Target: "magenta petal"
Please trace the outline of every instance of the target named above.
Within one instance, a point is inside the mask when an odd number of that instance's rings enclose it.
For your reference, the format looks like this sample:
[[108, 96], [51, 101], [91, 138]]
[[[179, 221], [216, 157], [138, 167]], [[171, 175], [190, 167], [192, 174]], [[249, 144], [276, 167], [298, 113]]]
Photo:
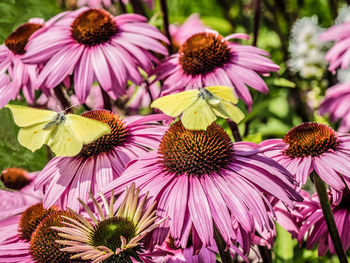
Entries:
[[213, 224], [212, 217], [209, 205], [207, 201], [207, 198], [203, 189], [200, 182], [197, 177], [194, 176], [190, 178], [191, 183], [190, 184], [190, 188], [188, 204], [189, 209], [191, 218], [192, 222], [193, 220], [193, 225], [196, 229], [198, 234], [202, 241], [204, 246], [210, 245], [210, 238], [213, 237]]

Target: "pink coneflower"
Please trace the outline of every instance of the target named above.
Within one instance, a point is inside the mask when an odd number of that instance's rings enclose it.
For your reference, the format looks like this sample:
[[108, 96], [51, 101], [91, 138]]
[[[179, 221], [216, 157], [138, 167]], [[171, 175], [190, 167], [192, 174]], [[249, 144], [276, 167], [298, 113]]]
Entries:
[[350, 182], [350, 135], [338, 133], [331, 128], [323, 124], [307, 122], [293, 128], [285, 135], [284, 140], [278, 139], [266, 140], [259, 145], [266, 147], [264, 153], [268, 156], [272, 158], [285, 167], [294, 175], [300, 187], [306, 183], [308, 177], [312, 172], [316, 172], [322, 180], [328, 184], [334, 191], [334, 202], [339, 202], [339, 195]]
[[350, 106], [349, 102], [350, 98], [350, 83], [339, 83], [327, 89], [326, 94], [320, 106], [319, 112], [322, 115], [329, 113], [330, 121], [334, 122], [338, 120], [341, 120], [339, 128], [339, 132], [348, 132], [350, 129]]
[[[0, 108], [7, 104], [9, 100], [15, 100], [21, 89], [28, 103], [34, 103], [34, 90], [39, 72], [39, 65], [32, 65], [24, 64], [22, 60], [23, 57], [26, 52], [26, 46], [31, 35], [44, 26], [44, 19], [34, 18], [25, 23], [20, 26], [6, 38], [5, 43], [0, 46], [0, 93], [1, 97], [0, 102]], [[7, 71], [12, 81], [10, 85], [4, 83], [8, 82], [8, 78], [3, 76]]]
[[334, 73], [339, 66], [343, 69], [347, 69], [349, 65], [350, 61], [350, 39], [349, 35], [350, 31], [349, 26], [350, 28], [350, 22], [346, 22], [339, 25], [335, 25], [330, 28], [320, 35], [320, 39], [323, 41], [335, 41], [335, 43], [331, 49], [327, 52], [326, 56], [326, 60], [328, 60], [330, 64], [328, 69]]
[[2, 74], [4, 75], [0, 75], [0, 108], [8, 104], [9, 101], [14, 99], [17, 97], [18, 93], [14, 93], [12, 83], [10, 82], [10, 78], [8, 75]]
[[30, 206], [42, 201], [43, 197], [42, 191], [34, 191], [34, 185], [33, 181], [38, 173], [37, 172], [29, 173], [22, 169], [18, 168], [7, 168], [1, 172], [1, 183], [8, 189], [6, 190], [0, 189], [0, 220], [16, 215], [20, 214]]
[[185, 22], [181, 25], [180, 26], [173, 24], [169, 25], [169, 30], [171, 35], [172, 41], [173, 46], [176, 52], [180, 49], [181, 45], [183, 45], [188, 38], [195, 34], [205, 31], [209, 27], [204, 26], [200, 19], [199, 15], [197, 14], [192, 14], [191, 16], [187, 18]]
[[[142, 193], [149, 191], [151, 197], [158, 201], [158, 216], [163, 217], [168, 216], [169, 218], [154, 235], [155, 241], [161, 245], [169, 232], [174, 239], [176, 246], [186, 247], [190, 232], [192, 233], [194, 251], [202, 246], [206, 247], [214, 245], [212, 241], [214, 236], [214, 224], [227, 244], [234, 246], [233, 242], [238, 242], [246, 254], [249, 250], [250, 236], [255, 230], [259, 232], [271, 231], [274, 226], [271, 214], [272, 207], [265, 197], [265, 193], [275, 196], [291, 206], [293, 200], [301, 200], [300, 195], [294, 191], [292, 175], [276, 162], [259, 153], [258, 146], [252, 143], [232, 143], [229, 137], [221, 127], [214, 123], [205, 130], [195, 131], [185, 129], [180, 120], [171, 126], [163, 137], [157, 152], [149, 152], [127, 167], [123, 175], [104, 187], [101, 192], [109, 193], [113, 190], [120, 192], [127, 185], [134, 182], [140, 187]], [[236, 220], [239, 230], [239, 235], [234, 229], [233, 224]]]
[[33, 205], [29, 206], [20, 214], [12, 216], [0, 221], [0, 230], [1, 234], [0, 239], [0, 262], [34, 262], [30, 254], [29, 249], [29, 243], [31, 239], [32, 234], [43, 219], [48, 215], [54, 212], [56, 210], [52, 208], [47, 210], [43, 208], [42, 203], [38, 203]]
[[83, 116], [107, 123], [111, 128], [111, 133], [105, 135], [88, 145], [84, 145], [81, 151], [77, 156], [71, 157], [55, 157], [46, 165], [35, 181], [36, 189], [45, 187], [44, 207], [49, 207], [56, 202], [58, 206], [64, 209], [68, 206], [78, 211], [79, 206], [78, 197], [87, 203], [90, 192], [96, 194], [104, 186], [121, 175], [125, 168], [128, 162], [134, 159], [152, 149], [157, 148], [160, 139], [167, 127], [160, 126], [158, 121], [169, 118], [162, 114], [146, 116], [148, 117], [134, 116], [128, 117], [123, 120], [116, 115], [106, 110], [97, 110], [85, 113]]
[[[313, 194], [310, 198], [305, 198], [303, 202], [297, 204], [296, 208], [303, 217], [303, 223], [298, 234], [298, 241], [302, 242], [305, 238], [306, 242], [306, 249], [312, 249], [318, 243], [318, 255], [322, 256], [329, 250], [331, 254], [336, 254], [324, 217], [317, 194]], [[332, 210], [336, 224], [344, 250], [347, 251], [350, 246], [350, 228], [348, 227], [350, 215], [350, 195], [349, 190], [345, 187], [340, 203], [337, 205], [331, 205]], [[330, 192], [329, 194], [330, 201], [332, 198]]]
[[[71, 259], [77, 259], [88, 260], [93, 263], [100, 262], [134, 262], [135, 258], [139, 262], [143, 252], [143, 241], [145, 236], [160, 225], [159, 224], [165, 220], [163, 219], [155, 223], [156, 218], [154, 209], [155, 202], [148, 204], [148, 208], [146, 208], [147, 201], [147, 193], [143, 198], [139, 200], [139, 189], [136, 189], [134, 184], [125, 190], [125, 196], [121, 202], [116, 202], [113, 195], [109, 201], [100, 193], [103, 202], [100, 204], [91, 196], [94, 205], [95, 215], [91, 210], [84, 202], [80, 201], [89, 217], [85, 218], [73, 210], [69, 209], [77, 219], [67, 217], [67, 223], [63, 222], [61, 227], [53, 227], [63, 239], [56, 242], [65, 246], [61, 251], [72, 253]], [[149, 257], [151, 253], [147, 253]]]
[[158, 40], [167, 42], [167, 38], [154, 27], [146, 23], [146, 18], [135, 14], [126, 14], [114, 17], [105, 10], [82, 8], [78, 10], [66, 12], [64, 16], [48, 30], [36, 35], [28, 45], [24, 60], [28, 63], [47, 63], [38, 78], [39, 85], [44, 84], [49, 88], [53, 88], [60, 84], [68, 75], [74, 74], [74, 86], [75, 92], [80, 102], [84, 103], [89, 93], [93, 81], [97, 80], [102, 88], [114, 99], [125, 93], [125, 87], [129, 79], [136, 84], [140, 84], [144, 81], [137, 67], [139, 67], [148, 73], [153, 67], [153, 63], [158, 61], [150, 51], [166, 55], [168, 50]]
[[234, 92], [250, 107], [252, 104], [252, 99], [248, 89], [247, 85], [261, 92], [267, 93], [268, 89], [265, 83], [257, 73], [264, 74], [273, 71], [279, 70], [279, 67], [265, 56], [269, 56], [268, 52], [252, 46], [243, 45], [228, 41], [235, 38], [244, 39], [249, 39], [249, 36], [245, 34], [234, 34], [224, 37], [212, 30], [206, 30], [206, 31], [192, 35], [183, 44], [177, 54], [172, 55], [168, 58], [156, 68], [155, 73], [158, 74], [157, 80], [164, 80], [163, 95], [167, 94], [200, 87], [220, 85], [229, 86], [233, 87]]
[[[84, 5], [88, 6], [92, 8], [106, 8], [108, 9], [114, 2], [118, 2], [115, 0], [78, 0], [78, 6], [84, 6]], [[145, 2], [150, 9], [153, 9], [154, 5], [154, 0], [143, 0], [143, 2]], [[129, 2], [129, 0], [121, 0], [124, 4], [128, 4]]]

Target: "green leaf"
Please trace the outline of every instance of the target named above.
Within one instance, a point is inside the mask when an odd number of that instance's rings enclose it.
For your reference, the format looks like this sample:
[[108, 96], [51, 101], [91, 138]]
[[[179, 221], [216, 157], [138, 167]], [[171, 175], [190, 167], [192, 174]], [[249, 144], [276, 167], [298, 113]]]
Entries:
[[44, 167], [48, 160], [47, 154], [45, 148], [43, 147], [34, 153], [20, 145], [17, 139], [17, 135], [19, 129], [14, 122], [12, 116], [8, 108], [2, 108], [0, 111], [0, 138], [1, 136], [0, 145], [0, 171], [6, 168], [11, 167], [19, 167], [25, 169], [29, 171], [35, 171], [40, 170]]
[[273, 84], [276, 86], [284, 87], [295, 88], [296, 84], [295, 83], [288, 80], [284, 78], [276, 78], [278, 79], [274, 79]]
[[295, 261], [293, 261], [294, 253], [294, 248], [297, 243], [297, 241], [292, 239], [291, 234], [283, 228], [278, 224], [276, 224], [277, 237], [276, 238], [274, 246], [275, 260], [276, 263], [282, 262], [285, 263], [291, 263]]
[[254, 134], [250, 134], [243, 138], [243, 141], [248, 141], [256, 143], [260, 143], [263, 139], [261, 134], [260, 133], [256, 133]]

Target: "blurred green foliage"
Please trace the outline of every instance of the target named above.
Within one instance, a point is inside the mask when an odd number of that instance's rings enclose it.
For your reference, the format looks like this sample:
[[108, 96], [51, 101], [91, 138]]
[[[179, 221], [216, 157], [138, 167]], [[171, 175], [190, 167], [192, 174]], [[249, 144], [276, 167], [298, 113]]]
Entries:
[[43, 18], [46, 20], [57, 14], [61, 11], [56, 1], [54, 0], [2, 0], [0, 3], [0, 41], [3, 42], [6, 38], [15, 28], [21, 24], [27, 22], [31, 18], [36, 18], [34, 17]]
[[17, 135], [19, 129], [14, 122], [10, 110], [6, 108], [2, 108], [0, 111], [0, 134], [1, 138], [0, 143], [0, 171], [6, 168], [11, 167], [19, 167], [31, 172], [40, 170], [44, 167], [48, 160], [46, 150], [44, 147], [38, 150], [34, 153], [20, 145], [17, 139]]

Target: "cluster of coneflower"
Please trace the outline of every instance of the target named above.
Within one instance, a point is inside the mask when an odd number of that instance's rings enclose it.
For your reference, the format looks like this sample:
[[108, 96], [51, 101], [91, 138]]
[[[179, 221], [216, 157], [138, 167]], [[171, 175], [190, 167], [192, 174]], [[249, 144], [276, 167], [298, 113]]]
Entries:
[[[92, 110], [84, 116], [109, 124], [111, 132], [84, 146], [78, 155], [71, 157], [53, 157], [40, 172], [30, 173], [14, 168], [3, 170], [1, 178], [7, 189], [1, 190], [0, 233], [0, 262], [177, 262], [215, 262], [219, 253], [222, 262], [230, 262], [235, 253], [247, 261], [253, 245], [270, 248], [276, 234], [275, 221], [286, 228], [300, 242], [306, 241], [307, 248], [312, 248], [317, 242], [320, 256], [328, 251], [339, 256], [340, 262], [347, 262], [345, 251], [350, 247], [350, 231], [347, 226], [350, 221], [349, 193], [350, 177], [350, 135], [336, 132], [325, 124], [307, 122], [294, 127], [281, 139], [264, 140], [259, 144], [242, 141], [233, 142], [224, 128], [214, 122], [205, 129], [192, 130], [185, 128], [182, 122], [164, 114], [130, 115], [122, 118], [116, 112], [116, 100], [121, 97], [126, 98], [129, 113], [137, 111], [159, 97], [184, 91], [212, 86], [226, 86], [251, 109], [253, 101], [247, 86], [267, 94], [268, 88], [261, 76], [280, 69], [271, 61], [267, 52], [259, 48], [231, 41], [235, 39], [250, 39], [246, 34], [237, 33], [225, 37], [201, 24], [197, 17], [191, 17], [182, 27], [170, 27], [166, 36], [147, 22], [146, 18], [137, 14], [123, 14], [116, 16], [101, 8], [82, 8], [61, 13], [47, 21], [35, 18], [17, 28], [0, 47], [0, 108], [23, 96], [29, 105], [47, 107], [59, 104], [64, 108], [77, 101]], [[349, 31], [350, 26], [339, 25], [324, 33], [323, 40], [340, 40], [328, 54], [332, 69], [349, 64], [350, 44], [343, 30]], [[311, 196], [301, 189], [310, 177], [318, 193]], [[98, 4], [108, 8], [110, 1], [83, 1]], [[237, 123], [227, 120], [233, 132], [237, 131]], [[168, 46], [177, 51], [169, 55]]]

